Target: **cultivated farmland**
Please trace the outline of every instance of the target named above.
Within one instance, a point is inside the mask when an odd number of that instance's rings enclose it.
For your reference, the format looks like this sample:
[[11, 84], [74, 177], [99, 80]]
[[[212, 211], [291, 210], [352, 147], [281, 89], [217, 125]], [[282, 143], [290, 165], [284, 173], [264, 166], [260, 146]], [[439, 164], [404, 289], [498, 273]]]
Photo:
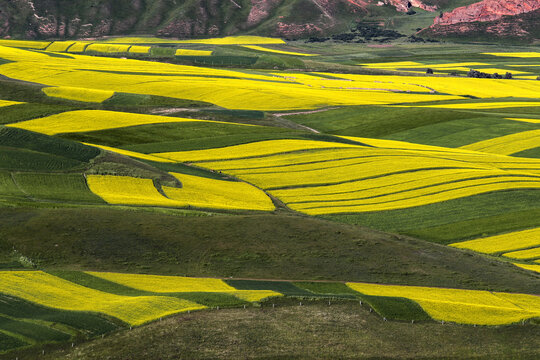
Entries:
[[[420, 345], [410, 351], [413, 356], [433, 357], [536, 358], [538, 354], [540, 230], [540, 86], [534, 49], [516, 46], [503, 53], [488, 45], [455, 46], [399, 44], [388, 48], [332, 42], [328, 44], [246, 35], [204, 39], [176, 39], [138, 36], [49, 41], [0, 40], [0, 215], [6, 221], [0, 222], [0, 358], [103, 358], [105, 345], [119, 358], [174, 358], [182, 348], [188, 358], [232, 358], [242, 348], [252, 357], [254, 345], [266, 349], [268, 357], [305, 357], [299, 343], [319, 358], [350, 357], [352, 351], [374, 357], [402, 357], [413, 335]], [[366, 338], [396, 340], [388, 352], [379, 351], [348, 332], [361, 324]], [[178, 337], [160, 353], [139, 349], [149, 338], [158, 341]], [[482, 78], [467, 76], [475, 71], [514, 76]], [[316, 340], [297, 339], [293, 333], [312, 331]], [[268, 333], [287, 337], [277, 345], [268, 338]], [[218, 330], [216, 323], [234, 335], [214, 335]], [[326, 351], [339, 343], [333, 355]]]

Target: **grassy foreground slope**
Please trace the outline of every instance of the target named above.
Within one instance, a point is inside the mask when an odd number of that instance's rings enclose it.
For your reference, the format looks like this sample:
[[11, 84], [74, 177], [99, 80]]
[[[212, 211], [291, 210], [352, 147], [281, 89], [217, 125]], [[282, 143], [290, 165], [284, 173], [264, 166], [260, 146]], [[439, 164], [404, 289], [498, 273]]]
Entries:
[[278, 303], [275, 309], [269, 306], [258, 309], [234, 309], [186, 314], [180, 316], [77, 346], [73, 349], [63, 350], [48, 349], [44, 359], [74, 359], [85, 360], [106, 358], [111, 359], [221, 359], [241, 358], [250, 359], [326, 359], [345, 358], [358, 359], [381, 358], [421, 358], [534, 359], [538, 357], [540, 331], [536, 325], [520, 325], [501, 327], [477, 327], [430, 323], [415, 324], [384, 321], [357, 303], [333, 303], [330, 307], [325, 300], [302, 306], [282, 306]]

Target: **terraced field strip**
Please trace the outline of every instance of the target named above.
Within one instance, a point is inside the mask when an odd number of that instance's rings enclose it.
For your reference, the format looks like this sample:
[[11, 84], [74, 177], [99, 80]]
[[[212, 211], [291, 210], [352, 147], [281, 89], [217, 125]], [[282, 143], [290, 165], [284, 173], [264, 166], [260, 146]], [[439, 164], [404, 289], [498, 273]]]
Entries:
[[487, 140], [482, 141], [461, 147], [464, 149], [506, 155], [511, 155], [526, 150], [538, 147], [540, 143], [540, 129], [538, 130], [532, 130], [509, 135]]
[[539, 265], [533, 264], [528, 264], [514, 263], [514, 265], [524, 269], [540, 273], [540, 263]]
[[87, 47], [91, 44], [93, 44], [91, 42], [77, 41], [76, 42], [67, 48], [67, 52], [72, 53], [80, 53], [84, 52]]
[[295, 52], [290, 51], [278, 50], [260, 46], [254, 45], [243, 45], [243, 47], [254, 50], [265, 52], [275, 53], [279, 54], [297, 56], [318, 56], [318, 54], [311, 54]]
[[155, 153], [151, 155], [181, 162], [194, 162], [199, 161], [222, 160], [255, 157], [289, 152], [319, 149], [338, 148], [347, 148], [358, 147], [354, 145], [328, 142], [309, 140], [271, 140], [221, 148], [202, 150], [174, 152]]
[[86, 145], [101, 149], [103, 150], [112, 152], [131, 157], [133, 158], [147, 160], [156, 162], [169, 163], [175, 163], [175, 161], [155, 156], [145, 154], [127, 150], [106, 146], [87, 143], [83, 143]]
[[136, 45], [129, 47], [129, 53], [144, 54], [146, 54], [150, 52], [151, 47], [149, 46], [134, 46]]
[[48, 47], [51, 42], [43, 41], [36, 41], [14, 40], [10, 40], [0, 39], [0, 46], [12, 47], [17, 48], [35, 49], [42, 50]]
[[515, 259], [533, 259], [540, 258], [540, 247], [530, 249], [517, 251], [516, 251], [503, 254], [506, 258], [507, 257]]
[[90, 191], [87, 185], [85, 178], [82, 174], [62, 174], [40, 173], [13, 173], [12, 177], [15, 182], [22, 192], [34, 199], [70, 202], [95, 203], [99, 204], [104, 202]]
[[102, 90], [88, 89], [76, 87], [65, 87], [48, 87], [43, 89], [43, 91], [47, 96], [72, 100], [84, 102], [91, 102], [100, 103], [108, 99], [114, 95], [114, 91], [106, 91]]
[[135, 205], [152, 206], [179, 207], [185, 206], [185, 203], [167, 198], [158, 191], [151, 179], [144, 179], [125, 176], [99, 175], [88, 175], [86, 180], [91, 191], [109, 204]]
[[482, 53], [482, 54], [495, 56], [502, 57], [508, 57], [529, 58], [540, 58], [540, 52], [490, 52], [488, 53]]
[[176, 56], [211, 56], [213, 52], [214, 51], [203, 50], [183, 49], [177, 49], [175, 53]]
[[81, 334], [92, 336], [100, 335], [120, 328], [118, 324], [94, 313], [79, 311], [70, 311], [57, 309], [43, 306], [24, 300], [20, 298], [2, 294], [0, 294], [0, 314], [15, 319], [23, 319], [40, 322], [44, 324], [62, 324], [75, 331]]
[[451, 244], [450, 246], [463, 249], [467, 249], [479, 252], [491, 254], [506, 252], [538, 246], [540, 246], [540, 227], [526, 230], [498, 235], [477, 239], [461, 242]]
[[[442, 148], [410, 145], [405, 142], [371, 141], [371, 145], [386, 145], [393, 144], [393, 148], [378, 148], [350, 145], [345, 148], [314, 148], [300, 152], [280, 153], [276, 151], [272, 152], [242, 151], [242, 155], [250, 158], [234, 158], [241, 156], [227, 151], [242, 148], [256, 149], [261, 145], [267, 146], [278, 141], [253, 143], [238, 147], [223, 148], [220, 153], [210, 150], [176, 153], [175, 160], [204, 159], [196, 165], [231, 174], [269, 191], [293, 209], [314, 215], [334, 213], [379, 211], [412, 207], [502, 190], [540, 188], [540, 162], [533, 159], [528, 160], [496, 155], [487, 155], [477, 152], [457, 149], [446, 151]], [[208, 161], [213, 157], [220, 161]], [[160, 157], [164, 154], [153, 154]]]
[[453, 109], [461, 109], [465, 110], [469, 109], [471, 110], [490, 109], [511, 108], [520, 107], [518, 108], [527, 107], [540, 107], [540, 102], [534, 101], [516, 101], [514, 102], [497, 102], [475, 103], [463, 103], [432, 105], [419, 105], [415, 106], [411, 105], [400, 105], [398, 106], [411, 107], [430, 108]]
[[14, 105], [23, 104], [23, 102], [12, 101], [4, 100], [0, 100], [0, 108]]
[[37, 304], [58, 309], [78, 311], [85, 311], [104, 314], [121, 320], [131, 325], [140, 325], [164, 316], [186, 311], [204, 309], [204, 306], [185, 300], [163, 296], [145, 296], [135, 297], [115, 295], [87, 288], [39, 271], [1, 271], [0, 276], [0, 293], [18, 297]]
[[75, 44], [75, 41], [55, 41], [49, 45], [46, 49], [46, 51], [55, 52], [66, 52], [71, 46]]
[[103, 42], [108, 43], [133, 44], [141, 43], [148, 44], [154, 43], [171, 44], [195, 43], [200, 44], [225, 45], [273, 44], [285, 44], [285, 41], [279, 38], [243, 35], [241, 36], [231, 36], [220, 38], [198, 39], [182, 40], [178, 40], [149, 37], [123, 37], [108, 39]]
[[[73, 55], [69, 58], [51, 57], [45, 54], [5, 47], [0, 49], [0, 57], [13, 62], [2, 65], [1, 74], [16, 79], [41, 83], [50, 87], [59, 86], [76, 87], [83, 83], [85, 88], [118, 92], [161, 96], [209, 102], [230, 109], [282, 111], [281, 110], [302, 110], [334, 105], [387, 104], [410, 102], [461, 99], [459, 95], [442, 95], [370, 90], [380, 88], [378, 81], [386, 81], [383, 77], [365, 77], [361, 83], [355, 85], [353, 81], [348, 81], [350, 89], [315, 87], [258, 74], [235, 71], [120, 59]], [[68, 52], [81, 52], [92, 45], [85, 43], [76, 43], [69, 48]], [[522, 96], [526, 96], [533, 89], [521, 90]], [[35, 69], [30, 73], [25, 70], [29, 68]], [[400, 79], [398, 83], [408, 82]], [[365, 82], [372, 82], [367, 87]]]
[[111, 53], [125, 53], [129, 51], [130, 45], [120, 45], [102, 44], [94, 43], [86, 47], [85, 52], [90, 52]]
[[540, 124], [540, 119], [535, 119], [517, 118], [507, 118], [507, 120], [510, 120], [524, 122], [532, 123], [536, 124]]
[[221, 293], [230, 294], [247, 301], [251, 302], [260, 301], [268, 297], [283, 296], [278, 292], [270, 290], [246, 289], [238, 289], [228, 284], [221, 279], [201, 278], [193, 278], [173, 276], [143, 275], [99, 272], [87, 272], [88, 274], [132, 288], [155, 293], [181, 293], [198, 292]]
[[100, 110], [81, 110], [77, 111], [66, 112], [42, 118], [6, 125], [9, 126], [36, 132], [48, 135], [53, 135], [63, 133], [85, 132], [134, 126], [152, 124], [167, 123], [190, 122], [212, 122], [214, 121], [161, 116], [119, 112]]
[[346, 283], [352, 289], [366, 295], [400, 297], [406, 298], [416, 302], [435, 320], [466, 324], [487, 325], [496, 325], [509, 324], [540, 316], [540, 297], [532, 295], [504, 293], [473, 290], [450, 289], [409, 286], [385, 285], [358, 283]]
[[163, 187], [164, 193], [171, 199], [187, 205], [202, 208], [220, 209], [273, 211], [275, 208], [270, 198], [262, 191], [249, 184], [243, 182], [223, 181], [176, 173], [172, 173], [182, 184], [182, 188]]

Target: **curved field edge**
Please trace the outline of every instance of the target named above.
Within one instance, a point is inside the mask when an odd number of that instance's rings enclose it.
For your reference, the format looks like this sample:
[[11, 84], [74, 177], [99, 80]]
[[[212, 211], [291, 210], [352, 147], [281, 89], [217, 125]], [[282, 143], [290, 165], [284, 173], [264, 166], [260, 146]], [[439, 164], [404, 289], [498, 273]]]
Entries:
[[488, 193], [450, 200], [438, 203], [403, 209], [363, 213], [320, 216], [326, 219], [375, 228], [380, 230], [405, 234], [440, 243], [448, 244], [461, 240], [466, 240], [488, 234], [494, 234], [514, 230], [519, 230], [540, 225], [540, 190], [513, 190]]

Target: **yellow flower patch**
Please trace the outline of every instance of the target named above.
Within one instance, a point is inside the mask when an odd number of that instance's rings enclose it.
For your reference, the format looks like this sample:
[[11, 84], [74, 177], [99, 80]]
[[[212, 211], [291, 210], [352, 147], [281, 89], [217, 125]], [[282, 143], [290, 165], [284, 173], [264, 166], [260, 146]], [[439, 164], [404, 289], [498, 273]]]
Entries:
[[540, 144], [540, 130], [532, 130], [499, 137], [478, 142], [461, 147], [463, 149], [465, 149], [483, 152], [494, 153], [504, 155], [510, 155], [522, 151], [538, 147]]
[[286, 55], [303, 56], [319, 56], [316, 54], [310, 54], [295, 52], [279, 50], [264, 47], [255, 45], [243, 45], [243, 47], [258, 51], [274, 53]]
[[140, 296], [136, 297], [115, 295], [75, 284], [40, 271], [1, 271], [0, 276], [0, 292], [8, 295], [15, 296], [45, 306], [59, 309], [77, 311], [86, 311], [100, 313], [115, 317], [131, 325], [140, 325], [164, 316], [185, 311], [203, 309], [207, 307], [185, 300], [163, 296]]
[[137, 53], [144, 54], [149, 53], [149, 52], [151, 48], [150, 46], [132, 46], [129, 48], [129, 52], [132, 53]]
[[272, 211], [275, 209], [271, 199], [262, 191], [251, 185], [243, 182], [224, 181], [183, 174], [172, 173], [182, 184], [182, 188], [162, 187], [165, 194], [171, 199], [187, 205], [202, 208], [241, 210], [249, 210]]
[[175, 55], [180, 56], [211, 56], [213, 52], [213, 51], [198, 50], [184, 49], [177, 49]]
[[153, 206], [178, 207], [184, 206], [184, 204], [178, 202], [167, 198], [160, 194], [154, 185], [152, 179], [142, 179], [124, 176], [96, 175], [88, 175], [86, 180], [91, 191], [100, 197], [105, 201], [110, 204]]
[[141, 114], [128, 113], [99, 110], [82, 110], [76, 111], [66, 112], [50, 116], [21, 122], [9, 125], [10, 126], [41, 133], [49, 135], [53, 135], [61, 133], [84, 132], [110, 129], [142, 125], [165, 123], [190, 122], [207, 121], [183, 118]]
[[517, 251], [502, 254], [506, 257], [517, 259], [531, 259], [540, 258], [540, 247], [529, 249]]
[[12, 101], [4, 100], [0, 100], [0, 107], [5, 107], [14, 105], [23, 104], [23, 102]]
[[455, 243], [449, 245], [457, 248], [468, 249], [479, 252], [488, 253], [495, 253], [509, 251], [537, 246], [540, 246], [540, 227], [532, 229], [509, 233], [477, 239]]
[[514, 265], [527, 270], [533, 271], [539, 273], [540, 273], [540, 265], [530, 264], [526, 264], [514, 263]]
[[114, 95], [113, 91], [98, 90], [74, 87], [49, 87], [42, 90], [47, 96], [60, 98], [84, 102], [91, 102], [100, 103], [108, 99]]
[[186, 162], [215, 160], [226, 159], [243, 158], [283, 153], [297, 151], [311, 150], [329, 148], [344, 148], [357, 147], [353, 145], [319, 141], [307, 140], [270, 140], [239, 145], [222, 148], [218, 148], [202, 150], [174, 152], [159, 153], [151, 154], [153, 155], [173, 160]]
[[90, 51], [105, 53], [124, 53], [129, 51], [130, 45], [122, 45], [102, 44], [95, 43], [86, 47], [85, 52], [92, 52]]
[[136, 289], [150, 292], [161, 293], [203, 292], [222, 293], [233, 295], [241, 299], [251, 302], [259, 301], [265, 298], [276, 296], [282, 296], [282, 294], [269, 290], [237, 290], [220, 279], [204, 278], [196, 278], [173, 276], [145, 275], [103, 272], [87, 272], [88, 274]]
[[360, 283], [348, 283], [347, 285], [354, 290], [366, 295], [380, 296], [401, 297], [407, 298], [418, 303], [433, 319], [465, 324], [494, 325], [508, 324], [535, 317], [540, 316], [540, 297], [523, 294], [512, 294], [473, 290], [449, 289], [411, 286], [384, 285]]

